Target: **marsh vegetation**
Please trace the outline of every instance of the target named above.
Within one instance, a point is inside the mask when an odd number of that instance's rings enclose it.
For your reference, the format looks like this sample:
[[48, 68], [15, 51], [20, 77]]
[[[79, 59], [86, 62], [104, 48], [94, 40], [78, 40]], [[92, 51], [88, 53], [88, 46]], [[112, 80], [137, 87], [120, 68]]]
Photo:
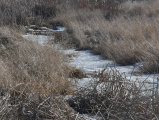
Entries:
[[[131, 1], [123, 0], [75, 0], [27, 0], [1, 0], [0, 3], [0, 119], [3, 120], [39, 120], [43, 119], [72, 120], [81, 120], [86, 119], [79, 114], [87, 114], [96, 115], [103, 119], [123, 119], [125, 120], [130, 119], [134, 120], [138, 119], [145, 120], [152, 119], [156, 120], [159, 119], [159, 108], [158, 79], [150, 82], [137, 80], [133, 81], [127, 79], [115, 68], [109, 69], [105, 68], [101, 71], [91, 73], [92, 81], [88, 87], [75, 88], [75, 80], [90, 76], [81, 69], [70, 66], [68, 63], [71, 56], [66, 55], [56, 48], [51, 45], [41, 45], [35, 42], [27, 40], [23, 36], [29, 29], [25, 26], [36, 25], [36, 30], [42, 27], [46, 27], [55, 30], [59, 25], [67, 29], [59, 33], [55, 33], [55, 38], [49, 43], [59, 43], [66, 47], [72, 47], [78, 50], [91, 50], [92, 54], [97, 54], [101, 56], [105, 59], [113, 60], [114, 62], [123, 66], [128, 65], [134, 65], [137, 63], [143, 63], [139, 70], [144, 74], [151, 74], [158, 73], [159, 65], [159, 37], [159, 2], [156, 0], [135, 0]], [[147, 84], [152, 84], [152, 87], [147, 87]], [[66, 99], [67, 96], [73, 96], [69, 99]]]

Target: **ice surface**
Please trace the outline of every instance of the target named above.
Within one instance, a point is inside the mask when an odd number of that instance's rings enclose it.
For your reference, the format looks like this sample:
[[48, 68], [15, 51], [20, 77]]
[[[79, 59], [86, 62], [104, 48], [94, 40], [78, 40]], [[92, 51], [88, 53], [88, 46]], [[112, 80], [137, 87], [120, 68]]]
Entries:
[[[123, 77], [126, 77], [128, 79], [132, 79], [130, 80], [135, 81], [137, 80], [141, 82], [147, 80], [145, 81], [152, 82], [156, 82], [158, 77], [158, 74], [142, 74], [140, 73], [138, 68], [143, 65], [141, 64], [143, 63], [138, 63], [134, 65], [125, 66], [115, 65], [115, 63], [114, 62], [110, 60], [106, 60], [102, 59], [99, 55], [93, 55], [89, 50], [83, 51], [75, 51], [75, 49], [71, 49], [67, 50], [64, 50], [65, 54], [77, 54], [77, 56], [72, 58], [74, 59], [71, 61], [70, 65], [75, 66], [79, 68], [81, 68], [87, 73], [91, 73], [95, 71], [97, 72], [100, 71], [106, 67], [108, 69], [112, 69], [112, 67], [115, 67], [115, 69], [122, 73]], [[86, 82], [90, 81], [89, 79], [85, 78], [86, 84], [89, 84]], [[81, 86], [85, 83], [80, 83], [82, 84]]]
[[43, 45], [49, 43], [47, 42], [55, 37], [53, 36], [48, 36], [42, 35], [38, 35], [26, 34], [28, 35], [23, 35], [23, 37], [29, 40], [31, 40], [38, 43]]
[[70, 64], [79, 68], [81, 68], [87, 72], [88, 73], [101, 70], [106, 67], [111, 66], [115, 65], [114, 64], [113, 61], [108, 60], [104, 60], [98, 55], [92, 55], [94, 54], [90, 53], [90, 50], [82, 51], [76, 51], [74, 49], [70, 50], [65, 50], [65, 54], [71, 54], [73, 53], [78, 55], [75, 57], [73, 57], [73, 59], [71, 63]]
[[[77, 51], [74, 49], [63, 49], [61, 46], [61, 52], [64, 52], [66, 54], [76, 54], [76, 56], [71, 60], [70, 65], [83, 69], [86, 73], [91, 73], [96, 71], [97, 73], [100, 69], [100, 72], [103, 68], [107, 67], [107, 69], [111, 69], [114, 65], [114, 62], [110, 60], [106, 60], [102, 59], [99, 55], [92, 55], [94, 54], [90, 53], [90, 50], [82, 51]], [[138, 67], [143, 65], [141, 64], [143, 63], [138, 63], [133, 66], [134, 65], [124, 66], [116, 65], [116, 71], [117, 69], [120, 73], [124, 73], [123, 76], [124, 77], [128, 78], [126, 79], [132, 79], [130, 80], [134, 81], [138, 80], [142, 82], [143, 81], [156, 82], [158, 77], [158, 74], [132, 74], [138, 71]], [[34, 35], [28, 34], [23, 36], [26, 37], [24, 38], [31, 40], [32, 40], [39, 43], [40, 44], [47, 44], [48, 41], [54, 37], [50, 37], [42, 35]], [[91, 80], [90, 78], [85, 78], [81, 80], [80, 79], [79, 83], [82, 86], [86, 85], [87, 86]], [[57, 45], [58, 47], [61, 45]]]
[[95, 116], [91, 116], [87, 114], [83, 114], [79, 116], [83, 117], [85, 120], [104, 120], [102, 118], [96, 115]]

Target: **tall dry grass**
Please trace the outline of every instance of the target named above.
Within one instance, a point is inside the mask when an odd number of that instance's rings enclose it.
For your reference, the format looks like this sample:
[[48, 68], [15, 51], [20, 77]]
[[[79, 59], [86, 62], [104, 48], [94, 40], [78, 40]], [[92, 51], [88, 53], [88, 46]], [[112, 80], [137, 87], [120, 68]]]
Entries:
[[[93, 53], [101, 54], [103, 57], [111, 59], [118, 63], [123, 65], [134, 64], [137, 62], [144, 62], [144, 66], [140, 69], [144, 72], [148, 73], [158, 72], [158, 1], [151, 2], [130, 2], [120, 3], [115, 0], [104, 3], [101, 0], [97, 1], [66, 1], [56, 0], [52, 1], [48, 0], [21, 1], [1, 0], [0, 5], [0, 21], [1, 25], [20, 25], [37, 24], [40, 26], [49, 24], [56, 27], [55, 22], [60, 22], [68, 29], [61, 34], [59, 34], [59, 40], [67, 43], [72, 44], [79, 49], [91, 49]], [[79, 115], [71, 109], [61, 95], [72, 94], [72, 87], [68, 77], [76, 77], [80, 78], [86, 75], [80, 74], [80, 70], [70, 70], [70, 69], [65, 62], [64, 57], [58, 50], [47, 46], [40, 46], [37, 44], [26, 40], [13, 29], [2, 27], [0, 30], [0, 106], [0, 119], [60, 119], [82, 119]], [[94, 113], [100, 115], [104, 118], [118, 119], [122, 118], [127, 119], [150, 119], [157, 118], [158, 110], [158, 86], [153, 85], [153, 89], [146, 89], [146, 92], [139, 88], [146, 88], [145, 83], [136, 83], [125, 80], [117, 71], [113, 71], [113, 74], [99, 74], [96, 83], [89, 88], [78, 91], [73, 102], [73, 106], [79, 113]], [[101, 84], [104, 86], [100, 94], [98, 88]]]
[[1, 0], [0, 3], [0, 25], [12, 25], [10, 26], [19, 25], [28, 25], [33, 24], [40, 25], [44, 24], [45, 20], [46, 19], [50, 17], [55, 17], [56, 15], [57, 10], [58, 2], [57, 0], [52, 1], [48, 0], [28, 0], [30, 1], [24, 0], [26, 1], [22, 0]]
[[[54, 91], [53, 89], [60, 88], [58, 84], [64, 84], [63, 87], [67, 86], [67, 72], [66, 72], [68, 68], [65, 62], [63, 55], [55, 49], [47, 46], [41, 46], [37, 44], [30, 41], [26, 40], [19, 35], [15, 36], [13, 35], [15, 35], [13, 31], [8, 29], [9, 28], [4, 28], [6, 29], [1, 31], [1, 56], [4, 62], [8, 64], [5, 65], [9, 66], [9, 71], [11, 72], [11, 76], [14, 77], [13, 83], [16, 84], [23, 82], [29, 82], [29, 81], [37, 83], [43, 81], [44, 85], [42, 84], [44, 86], [39, 86], [39, 88], [42, 88], [49, 83], [51, 83], [49, 88], [48, 86], [47, 91]], [[55, 86], [51, 88], [52, 85], [56, 85]], [[42, 91], [44, 90], [40, 89], [38, 89]], [[34, 85], [37, 86], [38, 88], [38, 85]]]
[[64, 40], [75, 45], [79, 49], [91, 49], [93, 53], [97, 54], [101, 54], [105, 58], [111, 59], [117, 63], [123, 65], [132, 65], [138, 62], [142, 62], [145, 63], [141, 69], [144, 72], [149, 73], [153, 73], [158, 71], [158, 52], [157, 54], [158, 48], [158, 20], [159, 16], [158, 12], [158, 7], [159, 1], [151, 1], [133, 2], [128, 1], [128, 2], [121, 3], [118, 7], [118, 14], [114, 13], [114, 17], [108, 21], [105, 15], [105, 8], [99, 9], [94, 9], [92, 10], [88, 8], [78, 9], [68, 9], [65, 13], [61, 13], [56, 16], [56, 20], [62, 21], [67, 28], [66, 32], [67, 34], [66, 38], [69, 38]]
[[[58, 119], [60, 116], [64, 119], [73, 119], [76, 117], [76, 113], [68, 106], [65, 100], [61, 96], [61, 98], [56, 96], [60, 95], [73, 94], [73, 89], [72, 84], [70, 80], [68, 80], [70, 73], [72, 69], [66, 64], [65, 56], [56, 49], [52, 47], [48, 46], [42, 46], [36, 43], [29, 41], [25, 39], [14, 29], [2, 27], [0, 31], [0, 80], [0, 119], [31, 119]], [[66, 111], [61, 114], [61, 113], [62, 110]]]
[[[101, 117], [101, 119], [114, 120], [121, 120], [119, 119], [126, 120], [132, 119], [136, 120], [139, 119], [143, 120], [154, 119], [158, 119], [158, 111], [159, 107], [158, 100], [158, 79], [157, 82], [150, 82], [137, 80], [135, 81], [128, 80], [123, 76], [124, 75], [114, 68], [112, 68], [109, 70], [105, 69], [99, 72], [96, 79], [93, 79], [89, 86], [86, 88], [81, 88], [76, 91], [75, 96], [68, 100], [69, 105], [72, 107], [77, 111], [82, 114], [93, 114], [97, 116]], [[152, 84], [153, 84], [151, 89], [147, 87]]]

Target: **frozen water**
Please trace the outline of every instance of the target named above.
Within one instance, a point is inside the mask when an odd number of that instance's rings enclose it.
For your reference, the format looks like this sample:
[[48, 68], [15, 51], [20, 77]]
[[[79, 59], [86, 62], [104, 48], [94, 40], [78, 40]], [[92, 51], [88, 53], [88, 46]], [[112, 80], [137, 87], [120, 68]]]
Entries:
[[[94, 54], [90, 53], [90, 50], [82, 51], [77, 51], [74, 49], [63, 49], [61, 46], [61, 52], [64, 52], [66, 54], [76, 54], [70, 62], [70, 65], [83, 69], [86, 73], [91, 73], [96, 71], [97, 73], [100, 69], [100, 72], [103, 68], [107, 67], [109, 70], [112, 66], [113, 68], [115, 64], [114, 62], [110, 60], [106, 60], [102, 59], [99, 55], [92, 55]], [[141, 64], [143, 63], [138, 63], [133, 66], [134, 65], [124, 66], [116, 65], [115, 67], [120, 73], [124, 73], [123, 76], [124, 77], [128, 78], [126, 79], [131, 79], [133, 81], [138, 80], [142, 82], [142, 81], [146, 80], [150, 82], [154, 81], [155, 82], [157, 81], [158, 75], [159, 74], [135, 74], [133, 73], [138, 72], [138, 67], [143, 65]], [[46, 36], [42, 35], [34, 35], [28, 34], [23, 36], [26, 37], [24, 38], [31, 40], [32, 40], [39, 43], [40, 44], [47, 44], [47, 42], [51, 39], [53, 39], [53, 36], [51, 37]], [[90, 78], [84, 78], [84, 79], [79, 81], [82, 87], [84, 84], [88, 85], [91, 80]], [[58, 47], [61, 45], [57, 45]]]
[[23, 37], [29, 40], [31, 40], [38, 43], [43, 45], [48, 43], [49, 40], [54, 39], [54, 36], [48, 36], [42, 35], [38, 35], [26, 34], [28, 35], [23, 35]]
[[58, 26], [55, 28], [60, 31], [64, 31], [66, 29], [64, 27]]
[[70, 64], [79, 68], [82, 68], [86, 72], [88, 73], [101, 70], [104, 68], [109, 66], [109, 67], [114, 65], [114, 62], [109, 60], [104, 60], [98, 55], [92, 55], [94, 54], [90, 53], [90, 50], [82, 51], [76, 51], [73, 49], [71, 50], [65, 50], [65, 54], [73, 54], [71, 53], [77, 54], [77, 56], [73, 58], [73, 59]]
[[[141, 82], [147, 80], [145, 81], [152, 82], [156, 82], [158, 77], [158, 74], [141, 74], [139, 71], [139, 67], [142, 66], [142, 63], [138, 63], [134, 65], [125, 66], [115, 65], [115, 63], [114, 62], [110, 60], [106, 60], [102, 59], [99, 55], [93, 55], [89, 50], [83, 51], [75, 51], [75, 49], [70, 49], [68, 50], [64, 50], [65, 54], [77, 54], [77, 56], [73, 57], [73, 59], [70, 64], [70, 65], [75, 66], [79, 68], [81, 68], [87, 73], [91, 73], [96, 71], [96, 72], [100, 71], [106, 67], [108, 70], [111, 69], [113, 68], [111, 67], [116, 67], [114, 68], [120, 72], [118, 73], [122, 73], [123, 77], [127, 77], [125, 78], [130, 79], [133, 81], [137, 81], [136, 80]], [[86, 83], [87, 86], [89, 81], [91, 80], [88, 78], [84, 78], [84, 80]], [[80, 81], [82, 87], [84, 84], [84, 83]]]

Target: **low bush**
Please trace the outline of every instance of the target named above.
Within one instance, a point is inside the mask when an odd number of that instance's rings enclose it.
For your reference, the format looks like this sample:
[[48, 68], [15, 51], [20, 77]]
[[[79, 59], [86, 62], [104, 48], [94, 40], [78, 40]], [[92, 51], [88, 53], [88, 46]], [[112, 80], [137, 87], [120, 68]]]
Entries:
[[157, 115], [158, 113], [158, 94], [155, 93], [158, 91], [158, 85], [155, 85], [152, 89], [148, 89], [145, 84], [153, 84], [155, 83], [150, 83], [145, 80], [146, 81], [132, 81], [128, 80], [120, 73], [115, 68], [111, 68], [111, 70], [109, 70], [105, 69], [97, 74], [97, 79], [91, 80], [93, 81], [88, 88], [81, 88], [77, 90], [75, 94], [72, 98], [68, 100], [69, 105], [74, 109], [81, 114], [87, 114], [96, 115], [100, 117], [102, 118], [100, 119], [121, 119], [125, 120], [130, 119], [158, 119]]

